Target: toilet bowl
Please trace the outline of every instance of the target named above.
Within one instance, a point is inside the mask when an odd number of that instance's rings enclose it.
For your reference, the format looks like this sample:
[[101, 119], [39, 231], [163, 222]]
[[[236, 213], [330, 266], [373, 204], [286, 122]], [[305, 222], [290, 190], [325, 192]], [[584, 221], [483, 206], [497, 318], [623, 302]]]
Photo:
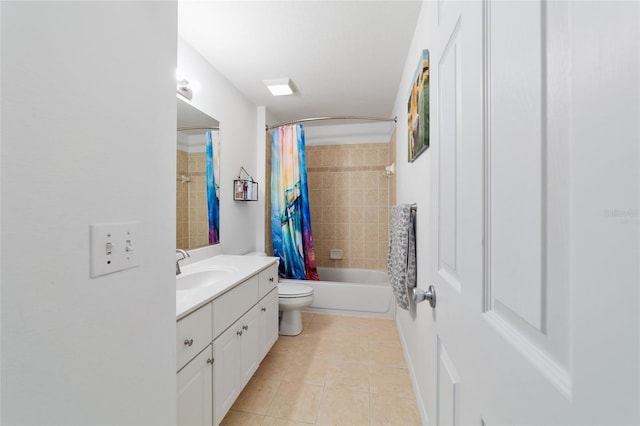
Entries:
[[[310, 285], [295, 283], [278, 283], [280, 320], [279, 321], [279, 334], [282, 335], [292, 336], [299, 335], [303, 330], [301, 312], [302, 309], [311, 305], [313, 301], [313, 289]], [[244, 255], [247, 256], [266, 256], [265, 252], [251, 252]]]
[[311, 305], [313, 301], [313, 288], [307, 284], [289, 283], [278, 283], [279, 299], [279, 311], [281, 312], [279, 330], [280, 335], [294, 336], [300, 334], [303, 328], [302, 323], [301, 310]]

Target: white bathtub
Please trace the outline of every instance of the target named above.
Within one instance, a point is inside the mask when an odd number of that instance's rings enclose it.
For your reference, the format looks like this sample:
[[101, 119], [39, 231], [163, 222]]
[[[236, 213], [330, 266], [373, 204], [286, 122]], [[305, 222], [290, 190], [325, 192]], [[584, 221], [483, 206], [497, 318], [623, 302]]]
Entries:
[[382, 271], [360, 269], [319, 267], [318, 272], [321, 281], [311, 281], [284, 279], [280, 278], [280, 282], [297, 282], [310, 285], [314, 290], [314, 300], [311, 306], [304, 311], [317, 312], [395, 319], [395, 302], [391, 286], [388, 281], [387, 273]]

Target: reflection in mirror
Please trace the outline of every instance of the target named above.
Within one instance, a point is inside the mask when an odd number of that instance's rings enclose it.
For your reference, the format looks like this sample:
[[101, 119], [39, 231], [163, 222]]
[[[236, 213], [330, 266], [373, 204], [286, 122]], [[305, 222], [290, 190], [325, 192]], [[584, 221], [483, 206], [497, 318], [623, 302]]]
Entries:
[[177, 163], [176, 196], [176, 248], [191, 249], [219, 243], [219, 209], [220, 155], [219, 122], [178, 97], [177, 102]]

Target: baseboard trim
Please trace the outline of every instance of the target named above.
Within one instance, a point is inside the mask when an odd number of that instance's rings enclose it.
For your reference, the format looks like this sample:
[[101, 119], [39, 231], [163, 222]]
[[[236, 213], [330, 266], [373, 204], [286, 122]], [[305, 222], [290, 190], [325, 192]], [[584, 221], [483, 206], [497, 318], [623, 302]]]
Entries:
[[420, 415], [422, 425], [429, 425], [428, 417], [426, 409], [424, 405], [422, 396], [415, 372], [413, 364], [408, 351], [404, 335], [401, 328], [397, 316], [395, 320], [397, 330], [400, 338], [403, 352], [413, 389], [416, 400], [418, 410]]

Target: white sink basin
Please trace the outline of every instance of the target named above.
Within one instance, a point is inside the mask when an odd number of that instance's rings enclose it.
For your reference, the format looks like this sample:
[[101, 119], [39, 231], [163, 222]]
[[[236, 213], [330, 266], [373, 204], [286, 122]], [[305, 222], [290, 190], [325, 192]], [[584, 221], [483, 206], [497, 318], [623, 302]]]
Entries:
[[230, 267], [213, 267], [205, 269], [189, 271], [185, 271], [176, 277], [177, 291], [183, 291], [190, 290], [207, 286], [213, 285], [228, 277], [233, 273], [237, 272], [237, 269]]

